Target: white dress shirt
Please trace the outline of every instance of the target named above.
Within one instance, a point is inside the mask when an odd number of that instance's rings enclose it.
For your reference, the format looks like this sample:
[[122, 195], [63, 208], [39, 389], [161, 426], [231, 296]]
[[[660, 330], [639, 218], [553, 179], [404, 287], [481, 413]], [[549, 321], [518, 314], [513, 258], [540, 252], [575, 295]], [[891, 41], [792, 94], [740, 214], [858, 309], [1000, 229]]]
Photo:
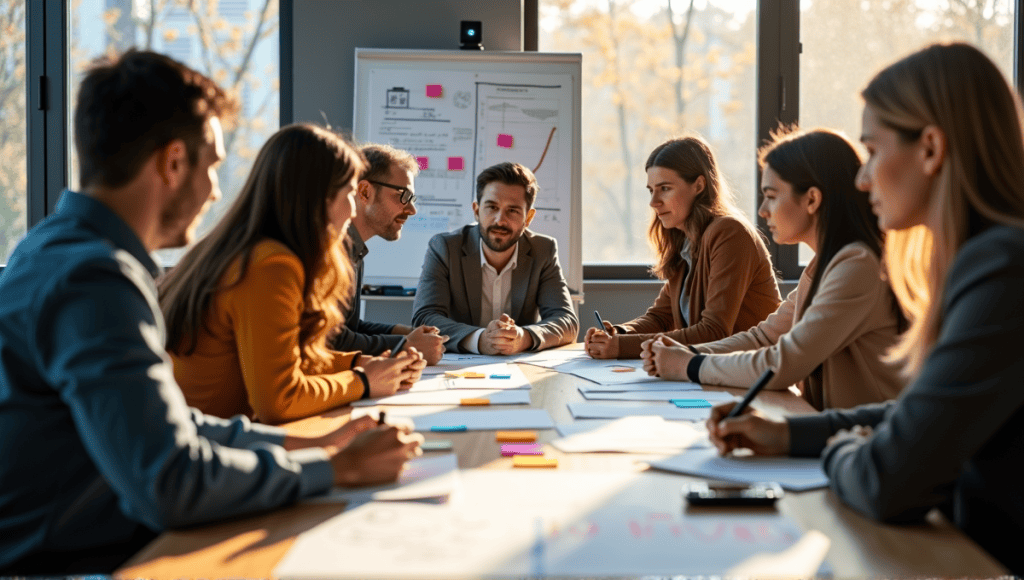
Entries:
[[479, 354], [479, 340], [486, 327], [491, 321], [499, 319], [503, 313], [508, 313], [511, 309], [511, 296], [512, 274], [517, 265], [518, 251], [518, 242], [510, 259], [500, 273], [487, 262], [482, 241], [480, 248], [480, 256], [482, 272], [481, 295], [481, 318], [478, 322], [481, 327], [471, 335], [464, 346], [473, 353]]

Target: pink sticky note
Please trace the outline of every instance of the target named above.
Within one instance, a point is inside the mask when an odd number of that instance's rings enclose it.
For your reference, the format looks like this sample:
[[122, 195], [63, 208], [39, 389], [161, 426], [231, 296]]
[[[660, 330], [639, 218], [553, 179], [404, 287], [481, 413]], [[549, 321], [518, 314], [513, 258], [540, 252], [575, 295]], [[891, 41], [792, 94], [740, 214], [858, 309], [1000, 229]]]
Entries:
[[505, 148], [512, 148], [513, 146], [514, 139], [512, 135], [504, 134], [499, 134], [497, 137], [497, 146]]
[[429, 169], [429, 158], [424, 156], [425, 157], [416, 157], [417, 162], [420, 170], [425, 170]]
[[426, 86], [426, 96], [430, 98], [441, 98], [443, 95], [443, 89], [442, 85], [438, 84], [430, 84]]
[[464, 159], [461, 157], [448, 157], [448, 171], [460, 171], [464, 170]]
[[527, 455], [543, 455], [542, 445], [538, 443], [526, 443], [522, 444], [501, 444], [501, 452], [502, 456]]

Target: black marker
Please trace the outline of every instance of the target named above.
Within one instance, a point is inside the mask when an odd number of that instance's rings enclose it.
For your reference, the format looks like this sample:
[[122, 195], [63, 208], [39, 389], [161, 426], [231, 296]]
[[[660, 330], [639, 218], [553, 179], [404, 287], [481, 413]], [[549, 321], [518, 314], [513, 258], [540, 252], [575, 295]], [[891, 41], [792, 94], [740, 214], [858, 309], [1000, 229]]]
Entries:
[[603, 320], [597, 310], [594, 311], [594, 312], [596, 319], [598, 323], [598, 329], [602, 331], [606, 331]]
[[381, 410], [379, 414], [378, 422], [377, 425], [380, 426], [384, 426], [385, 424], [385, 411]]
[[725, 419], [733, 418], [742, 413], [744, 409], [748, 406], [759, 392], [770, 382], [774, 375], [774, 371], [770, 368], [762, 374], [748, 391], [742, 400], [738, 404], [734, 406]]
[[391, 353], [389, 358], [395, 358], [399, 352], [404, 346], [407, 339], [407, 335], [403, 335], [398, 344], [394, 348]]

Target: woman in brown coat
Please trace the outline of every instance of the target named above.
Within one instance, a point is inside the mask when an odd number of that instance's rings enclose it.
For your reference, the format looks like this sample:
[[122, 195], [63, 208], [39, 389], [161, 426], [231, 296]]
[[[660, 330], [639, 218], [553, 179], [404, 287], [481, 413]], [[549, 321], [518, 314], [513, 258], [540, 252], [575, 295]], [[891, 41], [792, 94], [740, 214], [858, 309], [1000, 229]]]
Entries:
[[594, 358], [639, 358], [641, 343], [661, 332], [683, 344], [696, 344], [718, 340], [748, 329], [762, 321], [780, 305], [781, 298], [767, 249], [761, 237], [736, 208], [722, 181], [710, 146], [700, 137], [688, 136], [667, 141], [653, 150], [646, 163], [650, 204], [654, 212], [648, 237], [660, 257], [652, 272], [666, 282], [655, 302], [643, 316], [615, 326], [606, 321], [604, 329], [590, 328], [586, 335], [586, 351]]

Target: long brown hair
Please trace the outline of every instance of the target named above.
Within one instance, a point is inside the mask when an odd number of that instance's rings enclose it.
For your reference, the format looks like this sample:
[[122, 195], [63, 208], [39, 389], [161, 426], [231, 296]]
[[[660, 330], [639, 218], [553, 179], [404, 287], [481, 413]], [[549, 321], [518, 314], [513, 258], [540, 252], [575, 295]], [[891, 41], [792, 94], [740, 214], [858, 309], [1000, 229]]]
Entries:
[[690, 185], [700, 176], [704, 177], [705, 187], [695, 198], [689, 214], [684, 223], [685, 233], [677, 229], [663, 227], [655, 211], [648, 232], [648, 239], [659, 255], [657, 263], [651, 269], [652, 273], [660, 279], [671, 279], [678, 275], [685, 263], [680, 254], [687, 238], [691, 239], [691, 254], [697, 255], [704, 231], [714, 218], [727, 215], [737, 218], [753, 231], [752, 227], [736, 208], [734, 199], [721, 177], [710, 145], [699, 136], [692, 135], [671, 139], [653, 149], [646, 162], [645, 171], [655, 166], [673, 170]]
[[[928, 125], [938, 127], [946, 137], [945, 159], [935, 181], [927, 225], [888, 234], [887, 269], [895, 293], [910, 316], [912, 324], [890, 355], [903, 363], [906, 377], [915, 377], [938, 337], [942, 323], [943, 287], [950, 267], [961, 246], [987, 224], [1000, 224], [1024, 228], [1024, 141], [1020, 100], [993, 62], [979, 50], [964, 43], [933, 44], [900, 60], [880, 71], [862, 92], [865, 102], [885, 126], [893, 129], [904, 143], [915, 143]], [[922, 252], [930, 256], [930, 263], [922, 258]]]
[[[200, 328], [205, 328], [206, 313], [215, 294], [239, 284], [245, 277], [253, 247], [263, 239], [273, 239], [287, 246], [302, 262], [304, 273], [304, 307], [300, 322], [299, 340], [303, 370], [313, 373], [325, 371], [330, 359], [324, 343], [328, 333], [342, 321], [341, 303], [346, 302], [353, 278], [351, 263], [339, 247], [344, 231], [334, 235], [328, 232], [327, 205], [352, 178], [360, 174], [365, 166], [362, 156], [341, 137], [329, 130], [308, 124], [295, 124], [283, 128], [273, 135], [261, 149], [245, 184], [225, 216], [206, 237], [199, 241], [159, 283], [160, 305], [167, 323], [167, 350], [182, 356], [194, 353]], [[230, 266], [240, 262], [239, 276], [232, 280], [222, 280]]]

